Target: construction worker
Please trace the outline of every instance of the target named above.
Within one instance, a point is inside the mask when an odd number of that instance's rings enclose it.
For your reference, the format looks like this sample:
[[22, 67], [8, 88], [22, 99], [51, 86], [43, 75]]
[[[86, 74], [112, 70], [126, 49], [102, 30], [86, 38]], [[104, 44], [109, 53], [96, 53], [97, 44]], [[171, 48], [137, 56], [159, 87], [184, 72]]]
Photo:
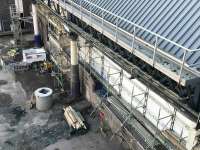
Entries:
[[42, 73], [47, 72], [51, 73], [53, 65], [51, 64], [53, 63], [47, 62], [46, 61], [42, 63], [41, 66], [41, 71], [40, 72]]
[[51, 74], [53, 66], [51, 62], [48, 62], [47, 64], [47, 68], [48, 72], [50, 72]]

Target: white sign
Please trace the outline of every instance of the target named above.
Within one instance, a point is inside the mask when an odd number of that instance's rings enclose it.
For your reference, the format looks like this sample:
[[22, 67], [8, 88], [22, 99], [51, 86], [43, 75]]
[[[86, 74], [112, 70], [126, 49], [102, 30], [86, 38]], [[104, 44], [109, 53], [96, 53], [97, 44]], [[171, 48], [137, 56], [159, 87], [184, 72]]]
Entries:
[[31, 49], [23, 50], [23, 62], [31, 64], [31, 63], [35, 62], [46, 61], [46, 51], [42, 48], [33, 48]]

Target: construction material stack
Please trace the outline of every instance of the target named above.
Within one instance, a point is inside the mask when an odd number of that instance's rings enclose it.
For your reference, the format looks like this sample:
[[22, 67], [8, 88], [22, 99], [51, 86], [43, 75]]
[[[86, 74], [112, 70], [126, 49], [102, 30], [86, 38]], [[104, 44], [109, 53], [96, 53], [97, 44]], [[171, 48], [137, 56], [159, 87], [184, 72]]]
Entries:
[[87, 127], [85, 123], [85, 121], [80, 112], [76, 112], [71, 106], [67, 106], [69, 107], [64, 108], [64, 115], [67, 122], [71, 130], [71, 133], [86, 133], [87, 129]]

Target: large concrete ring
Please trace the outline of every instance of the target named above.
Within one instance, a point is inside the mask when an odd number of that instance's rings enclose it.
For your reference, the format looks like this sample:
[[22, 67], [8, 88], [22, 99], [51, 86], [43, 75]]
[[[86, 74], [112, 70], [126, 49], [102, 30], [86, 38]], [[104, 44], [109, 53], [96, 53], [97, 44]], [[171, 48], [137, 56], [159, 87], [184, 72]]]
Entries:
[[36, 99], [36, 108], [40, 111], [45, 111], [50, 109], [53, 103], [53, 97], [52, 99], [53, 90], [47, 87], [43, 87], [38, 89], [34, 92]]

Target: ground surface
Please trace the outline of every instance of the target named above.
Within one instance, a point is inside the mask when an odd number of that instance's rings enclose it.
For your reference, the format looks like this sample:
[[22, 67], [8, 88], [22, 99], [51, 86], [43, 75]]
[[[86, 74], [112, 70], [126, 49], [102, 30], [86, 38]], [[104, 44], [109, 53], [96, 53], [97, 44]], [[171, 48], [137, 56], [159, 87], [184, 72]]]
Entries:
[[44, 112], [40, 112], [35, 109], [30, 110], [26, 108], [26, 102], [30, 99], [32, 92], [38, 88], [43, 86], [52, 87], [53, 83], [49, 75], [41, 75], [34, 72], [27, 72], [15, 74], [9, 71], [0, 71], [0, 150], [43, 150], [41, 149], [50, 150], [113, 150], [111, 149], [119, 150], [123, 149], [117, 144], [108, 140], [108, 138], [103, 137], [98, 131], [98, 126], [97, 119], [93, 120], [86, 115], [85, 115], [91, 128], [87, 134], [80, 136], [75, 136], [71, 137], [69, 133], [69, 129], [64, 119], [62, 110], [63, 104], [55, 103], [53, 107], [50, 111]]

